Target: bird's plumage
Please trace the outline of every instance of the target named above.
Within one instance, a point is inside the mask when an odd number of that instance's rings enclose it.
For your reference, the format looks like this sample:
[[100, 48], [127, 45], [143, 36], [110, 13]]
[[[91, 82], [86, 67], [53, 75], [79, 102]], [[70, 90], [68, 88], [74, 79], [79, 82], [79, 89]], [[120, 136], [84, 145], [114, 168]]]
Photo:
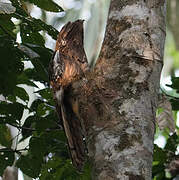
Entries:
[[84, 72], [88, 70], [88, 64], [86, 56], [83, 45], [83, 20], [76, 20], [78, 21], [68, 23], [63, 27], [58, 36], [57, 40], [54, 54], [50, 62], [49, 67], [49, 77], [51, 86], [53, 90], [53, 94], [56, 104], [56, 108], [60, 119], [62, 120], [64, 129], [68, 142], [69, 149], [72, 161], [75, 167], [79, 170], [81, 170], [83, 166], [85, 158], [85, 147], [83, 139], [84, 135], [81, 122], [78, 116], [77, 112], [74, 111], [74, 102], [69, 99], [68, 93], [72, 84], [79, 79], [84, 76]]

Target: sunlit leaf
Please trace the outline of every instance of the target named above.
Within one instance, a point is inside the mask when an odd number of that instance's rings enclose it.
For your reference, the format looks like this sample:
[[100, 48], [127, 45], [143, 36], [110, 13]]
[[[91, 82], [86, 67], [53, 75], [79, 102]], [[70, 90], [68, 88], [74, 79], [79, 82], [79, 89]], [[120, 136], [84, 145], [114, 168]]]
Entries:
[[39, 1], [35, 0], [25, 0], [36, 5], [40, 8], [45, 10], [48, 11], [56, 12], [63, 11], [63, 9], [57, 4], [51, 0], [37, 0]]

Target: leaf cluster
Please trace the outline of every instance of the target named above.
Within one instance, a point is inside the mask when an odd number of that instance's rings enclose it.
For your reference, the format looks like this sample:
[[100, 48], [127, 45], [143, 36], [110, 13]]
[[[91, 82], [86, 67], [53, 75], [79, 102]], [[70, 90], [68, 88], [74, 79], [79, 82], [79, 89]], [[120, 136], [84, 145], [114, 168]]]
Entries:
[[[167, 180], [172, 179], [178, 174], [172, 174], [171, 171], [172, 173], [171, 169], [176, 167], [171, 167], [171, 164], [175, 164], [171, 162], [174, 162], [176, 159], [178, 162], [179, 158], [178, 152], [179, 142], [179, 129], [176, 125], [176, 131], [172, 136], [166, 128], [164, 132], [163, 130], [163, 135], [164, 135], [167, 141], [166, 140], [166, 144], [164, 148], [161, 148], [156, 145], [154, 146], [154, 150], [153, 169], [153, 179], [156, 180]], [[166, 85], [171, 88], [172, 88], [172, 91], [166, 91], [162, 90], [166, 96], [168, 96], [172, 106], [172, 110], [176, 112], [172, 113], [174, 114], [174, 118], [176, 121], [177, 117], [177, 113], [179, 110], [179, 77], [172, 77], [171, 79], [172, 83], [170, 85]]]
[[177, 147], [179, 143], [179, 138], [177, 134], [175, 133], [169, 137], [167, 141], [167, 143], [163, 149], [161, 148], [156, 145], [154, 147], [153, 165], [152, 173], [153, 177], [154, 180], [166, 180], [173, 179], [173, 178], [170, 173], [168, 176], [167, 178], [167, 173], [169, 170], [169, 168], [167, 172], [167, 167], [168, 168], [170, 163], [174, 160], [179, 158], [179, 155], [176, 155]]
[[[43, 180], [48, 179], [56, 180], [57, 179], [82, 179], [86, 180], [90, 179], [89, 174], [90, 169], [89, 165], [86, 165], [84, 173], [80, 175], [73, 167], [69, 155], [65, 136], [56, 114], [52, 95], [49, 87], [48, 76], [48, 64], [54, 51], [45, 47], [45, 40], [42, 34], [45, 32], [55, 40], [56, 40], [58, 33], [56, 29], [42, 21], [42, 20], [31, 17], [27, 10], [26, 2], [31, 3], [46, 11], [59, 12], [63, 10], [63, 9], [51, 0], [11, 0], [11, 4], [9, 3], [0, 2], [0, 93], [2, 96], [2, 100], [0, 100], [0, 176], [2, 176], [4, 171], [7, 166], [12, 166], [13, 164], [22, 170], [23, 173], [31, 177], [36, 178], [38, 177]], [[12, 148], [13, 139], [7, 124], [17, 128], [19, 133], [16, 138], [16, 146]], [[31, 87], [38, 90], [35, 93], [36, 99], [32, 103], [26, 88], [23, 87]], [[19, 149], [18, 143], [19, 144], [29, 138], [29, 143], [26, 148]], [[29, 114], [22, 124], [22, 119], [25, 109]], [[37, 82], [43, 84], [44, 88], [42, 89], [38, 89]], [[20, 34], [21, 43], [17, 43], [17, 35]], [[29, 63], [33, 66], [31, 67], [26, 67], [24, 66]]]

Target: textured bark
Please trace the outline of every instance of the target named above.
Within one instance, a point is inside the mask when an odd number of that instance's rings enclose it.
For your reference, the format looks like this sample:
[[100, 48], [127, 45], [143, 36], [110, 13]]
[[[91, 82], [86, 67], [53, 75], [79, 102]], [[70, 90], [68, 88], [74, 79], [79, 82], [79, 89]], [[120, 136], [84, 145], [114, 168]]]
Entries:
[[86, 131], [86, 138], [90, 159], [93, 165], [93, 169], [92, 180], [151, 180], [153, 147], [153, 140], [155, 129], [155, 113], [157, 105], [159, 88], [160, 74], [162, 66], [163, 55], [165, 36], [165, 0], [112, 0], [109, 13], [105, 37], [100, 55], [95, 68], [92, 72], [88, 74], [80, 81], [73, 83], [71, 90], [71, 100], [78, 101], [79, 107], [78, 117], [82, 120]]

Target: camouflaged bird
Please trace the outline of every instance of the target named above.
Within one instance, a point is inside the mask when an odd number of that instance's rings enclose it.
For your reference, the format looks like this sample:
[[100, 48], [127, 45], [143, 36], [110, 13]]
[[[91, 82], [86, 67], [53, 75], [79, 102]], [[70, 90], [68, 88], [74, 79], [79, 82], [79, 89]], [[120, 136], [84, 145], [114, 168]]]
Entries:
[[77, 81], [80, 78], [84, 76], [84, 74], [88, 69], [88, 64], [86, 56], [83, 45], [83, 20], [78, 20], [74, 22], [69, 22], [63, 27], [58, 36], [56, 43], [55, 51], [49, 65], [49, 74], [50, 84], [53, 90], [53, 94], [56, 104], [56, 108], [58, 115], [62, 122], [63, 126], [68, 142], [69, 149], [73, 165], [79, 170], [81, 170], [83, 166], [85, 158], [85, 150], [84, 139], [83, 141], [84, 136], [81, 123], [79, 118], [74, 109], [73, 104], [70, 100], [68, 96], [68, 91], [71, 86], [73, 82]]

